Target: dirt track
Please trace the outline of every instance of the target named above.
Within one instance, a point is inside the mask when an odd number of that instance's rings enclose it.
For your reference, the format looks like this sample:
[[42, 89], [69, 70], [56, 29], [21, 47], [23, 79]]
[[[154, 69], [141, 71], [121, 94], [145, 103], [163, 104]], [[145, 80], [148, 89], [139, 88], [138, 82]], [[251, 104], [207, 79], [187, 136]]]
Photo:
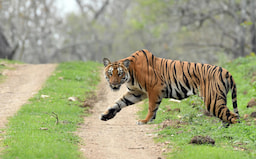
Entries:
[[[85, 119], [84, 123], [78, 131], [77, 133], [83, 140], [80, 146], [85, 158], [92, 159], [155, 159], [162, 158], [161, 153], [161, 146], [156, 144], [153, 142], [152, 125], [136, 125], [137, 117], [136, 113], [137, 111], [137, 106], [132, 106], [125, 108], [113, 119], [106, 122], [99, 120], [99, 115], [125, 92], [126, 88], [123, 86], [119, 92], [112, 92], [107, 84], [105, 79], [102, 78], [101, 82], [98, 87], [98, 97], [93, 109], [93, 114]], [[22, 105], [38, 91], [46, 80], [52, 73], [57, 66], [53, 64], [41, 65], [31, 65], [25, 64], [23, 65], [11, 65], [15, 69], [5, 71], [2, 73], [8, 77], [4, 82], [0, 84], [0, 129], [5, 127], [8, 121], [8, 117], [13, 116]]]
[[116, 117], [108, 121], [101, 121], [99, 118], [100, 114], [104, 112], [106, 108], [112, 104], [121, 96], [126, 92], [125, 86], [122, 86], [120, 91], [116, 92], [112, 91], [107, 84], [105, 79], [102, 76], [101, 81], [98, 87], [98, 97], [97, 102], [94, 106], [92, 115], [84, 119], [84, 123], [80, 128], [78, 133], [80, 137], [84, 139], [84, 142], [81, 146], [81, 150], [86, 158], [91, 159], [155, 159], [162, 158], [161, 153], [161, 146], [154, 143], [153, 139], [152, 129], [152, 125], [136, 125], [137, 117], [136, 112], [138, 111], [136, 106], [127, 107], [121, 110], [116, 116]]
[[9, 70], [5, 70], [2, 74], [6, 76], [7, 76], [7, 78], [4, 82], [0, 84], [0, 129], [5, 127], [5, 126], [7, 122], [7, 118], [14, 115], [20, 107], [40, 89], [46, 80], [52, 73], [55, 69], [56, 65], [55, 64], [39, 65], [32, 65], [24, 64], [20, 65], [12, 65], [8, 67], [13, 67], [14, 69]]

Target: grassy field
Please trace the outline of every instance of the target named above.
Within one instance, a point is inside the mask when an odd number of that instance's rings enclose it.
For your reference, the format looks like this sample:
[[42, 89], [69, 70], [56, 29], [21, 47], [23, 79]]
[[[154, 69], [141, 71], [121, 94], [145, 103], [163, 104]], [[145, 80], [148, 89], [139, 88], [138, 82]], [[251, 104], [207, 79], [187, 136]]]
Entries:
[[[31, 99], [30, 99], [28, 103], [23, 106], [14, 117], [10, 118], [8, 126], [3, 137], [4, 138], [3, 142], [5, 149], [1, 157], [5, 159], [10, 158], [28, 159], [29, 158], [52, 158], [69, 159], [81, 158], [80, 153], [78, 150], [78, 146], [79, 138], [72, 132], [76, 131], [78, 124], [82, 122], [87, 108], [83, 107], [83, 101], [90, 97], [100, 79], [99, 76], [98, 69], [100, 65], [98, 63], [90, 62], [66, 62], [59, 65], [53, 75], [46, 82], [42, 90]], [[77, 101], [69, 101], [68, 97], [74, 97]]]
[[[252, 159], [256, 158], [256, 118], [248, 117], [251, 113], [256, 111], [256, 107], [252, 108], [246, 108], [247, 104], [252, 97], [256, 97], [256, 64], [255, 66], [256, 56], [251, 56], [253, 57], [240, 58], [233, 61], [222, 66], [230, 71], [236, 81], [238, 92], [238, 107], [242, 122], [243, 123], [232, 125], [228, 128], [221, 128], [222, 125], [219, 119], [204, 115], [204, 106], [200, 97], [193, 96], [178, 103], [172, 102], [167, 99], [163, 100], [160, 106], [155, 123], [159, 124], [157, 131], [156, 129], [157, 136], [154, 140], [164, 143], [171, 150], [166, 154], [167, 158], [184, 159], [184, 158], [195, 159], [224, 159], [229, 158], [238, 159]], [[195, 145], [189, 144], [193, 136], [199, 136], [197, 135], [208, 136], [215, 140], [215, 145]], [[146, 115], [148, 105], [146, 100], [142, 107], [143, 110], [139, 113], [142, 118]], [[233, 111], [231, 97], [228, 97], [228, 107]], [[227, 96], [231, 96], [230, 92]]]

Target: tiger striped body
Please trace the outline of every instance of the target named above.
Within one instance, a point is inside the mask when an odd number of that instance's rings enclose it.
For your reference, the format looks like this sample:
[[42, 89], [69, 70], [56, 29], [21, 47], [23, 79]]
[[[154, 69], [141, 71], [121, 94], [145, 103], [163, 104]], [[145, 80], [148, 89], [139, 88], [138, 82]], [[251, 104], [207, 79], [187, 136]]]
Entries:
[[[113, 90], [118, 90], [121, 85], [125, 83], [129, 91], [104, 113], [101, 116], [101, 120], [108, 120], [112, 118], [123, 108], [138, 102], [146, 98], [149, 98], [149, 103], [148, 114], [144, 120], [139, 120], [138, 124], [145, 124], [149, 121], [155, 119], [158, 108], [163, 98], [172, 98], [181, 100], [199, 92], [199, 96], [203, 97], [206, 108], [210, 113], [219, 118], [226, 123], [236, 123], [238, 118], [237, 102], [236, 95], [236, 86], [232, 76], [226, 69], [216, 66], [207, 64], [184, 62], [186, 61], [178, 61], [155, 57], [153, 54], [146, 50], [141, 50], [132, 54], [131, 56], [113, 63], [111, 63], [108, 59], [104, 58], [105, 72], [105, 76]], [[229, 110], [226, 105], [227, 103], [227, 94], [231, 88], [232, 92], [232, 97], [234, 113]]]

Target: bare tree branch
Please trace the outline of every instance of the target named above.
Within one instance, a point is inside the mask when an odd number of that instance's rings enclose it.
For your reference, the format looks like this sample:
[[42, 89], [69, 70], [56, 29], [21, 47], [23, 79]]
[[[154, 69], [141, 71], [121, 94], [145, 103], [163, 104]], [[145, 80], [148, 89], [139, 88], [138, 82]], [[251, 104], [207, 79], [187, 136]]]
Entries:
[[97, 20], [100, 15], [102, 14], [109, 3], [109, 0], [106, 0], [98, 11], [96, 12], [94, 16], [94, 20]]

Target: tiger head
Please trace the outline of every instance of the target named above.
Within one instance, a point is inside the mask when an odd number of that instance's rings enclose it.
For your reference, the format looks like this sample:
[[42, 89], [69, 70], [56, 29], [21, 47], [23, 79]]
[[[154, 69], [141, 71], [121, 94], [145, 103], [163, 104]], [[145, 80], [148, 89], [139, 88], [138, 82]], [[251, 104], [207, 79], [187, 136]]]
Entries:
[[112, 90], [116, 91], [119, 90], [121, 85], [128, 81], [129, 81], [130, 77], [129, 71], [128, 70], [130, 63], [131, 62], [127, 59], [123, 61], [119, 61], [117, 62], [111, 63], [109, 59], [105, 58], [104, 57], [103, 62], [105, 67], [104, 71], [105, 77], [107, 80]]

